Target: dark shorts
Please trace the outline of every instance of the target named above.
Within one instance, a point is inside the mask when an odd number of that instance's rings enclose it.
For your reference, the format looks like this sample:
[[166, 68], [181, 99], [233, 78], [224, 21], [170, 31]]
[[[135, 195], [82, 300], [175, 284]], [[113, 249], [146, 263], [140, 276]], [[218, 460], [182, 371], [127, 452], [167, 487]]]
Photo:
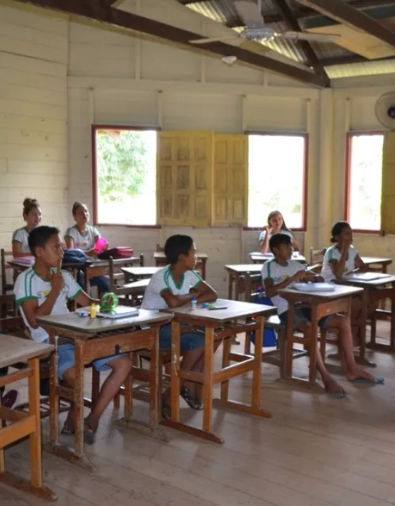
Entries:
[[[192, 332], [181, 333], [180, 347], [182, 351], [192, 351], [204, 347], [205, 343], [205, 339], [204, 332], [200, 333]], [[160, 332], [160, 350], [171, 350], [171, 324], [168, 324], [161, 327]]]
[[[298, 330], [301, 324], [305, 322], [311, 322], [311, 308], [298, 308], [295, 309], [293, 330]], [[330, 322], [332, 318], [337, 315], [331, 315], [326, 317], [321, 318], [318, 323], [319, 327], [328, 330], [330, 326]], [[285, 311], [279, 315], [280, 322], [286, 325], [288, 320], [288, 316], [289, 312]]]

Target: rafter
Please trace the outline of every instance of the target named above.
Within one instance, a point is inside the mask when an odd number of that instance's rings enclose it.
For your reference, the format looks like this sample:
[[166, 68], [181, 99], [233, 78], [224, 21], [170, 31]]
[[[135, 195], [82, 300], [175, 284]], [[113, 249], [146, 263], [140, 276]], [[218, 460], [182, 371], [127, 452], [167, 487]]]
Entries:
[[299, 3], [314, 9], [322, 14], [335, 20], [342, 24], [364, 31], [364, 32], [373, 36], [391, 46], [395, 47], [395, 33], [388, 29], [366, 14], [349, 5], [340, 0], [295, 0]]
[[[357, 9], [365, 9], [377, 7], [381, 7], [387, 5], [393, 5], [393, 2], [388, 0], [350, 0], [349, 5]], [[291, 10], [293, 17], [300, 19], [319, 16], [316, 10], [306, 7], [301, 7], [296, 9]], [[269, 13], [264, 15], [265, 22], [269, 24], [272, 23], [281, 22], [283, 19], [282, 15], [278, 13]], [[232, 19], [225, 25], [231, 28], [243, 27], [239, 19]], [[195, 4], [197, 0], [183, 0], [183, 5]], [[209, 0], [198, 0], [201, 1], [211, 1]]]
[[[330, 86], [330, 80], [326, 73], [310, 43], [307, 41], [299, 41], [295, 44], [302, 50], [305, 55], [309, 65], [312, 66], [317, 74], [322, 75], [326, 82], [326, 86]], [[291, 10], [286, 0], [276, 0], [276, 3], [284, 19], [291, 30], [297, 32], [301, 30], [301, 26], [296, 18], [294, 18]]]
[[[13, 0], [17, 3], [28, 4], [74, 15], [78, 18], [88, 19], [99, 22], [99, 26], [114, 26], [141, 33], [171, 42], [193, 51], [197, 49], [190, 41], [201, 37], [201, 35], [135, 14], [104, 6], [96, 0]], [[204, 50], [209, 53], [225, 56], [236, 56], [239, 61], [259, 68], [269, 70], [306, 83], [319, 86], [325, 86], [323, 79], [310, 71], [273, 59], [261, 54], [254, 53], [242, 48], [220, 42], [215, 42], [205, 45]]]

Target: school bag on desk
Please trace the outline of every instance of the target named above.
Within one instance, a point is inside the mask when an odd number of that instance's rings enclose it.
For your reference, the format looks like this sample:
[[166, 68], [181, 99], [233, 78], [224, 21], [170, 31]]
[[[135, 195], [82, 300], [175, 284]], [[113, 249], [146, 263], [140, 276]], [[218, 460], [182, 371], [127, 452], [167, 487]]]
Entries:
[[107, 249], [101, 252], [98, 256], [99, 259], [107, 260], [111, 257], [114, 259], [124, 259], [129, 258], [133, 256], [133, 248], [129, 247], [122, 246], [118, 246], [110, 249]]
[[62, 262], [62, 268], [63, 266], [67, 267], [67, 264], [79, 264], [83, 265], [87, 262], [88, 258], [88, 257], [84, 251], [80, 249], [64, 249], [63, 261]]
[[[277, 347], [278, 343], [276, 333], [274, 329], [264, 328], [263, 343], [263, 347]], [[267, 297], [262, 286], [260, 286], [257, 291], [253, 303], [260, 304], [269, 306], [273, 306], [271, 299]], [[253, 332], [251, 336], [251, 341], [255, 346], [255, 332]]]

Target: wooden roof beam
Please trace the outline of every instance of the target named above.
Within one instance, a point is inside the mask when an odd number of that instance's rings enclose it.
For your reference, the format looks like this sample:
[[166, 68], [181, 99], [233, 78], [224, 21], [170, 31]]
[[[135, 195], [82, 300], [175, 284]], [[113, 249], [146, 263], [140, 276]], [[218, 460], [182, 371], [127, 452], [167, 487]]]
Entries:
[[[303, 51], [308, 62], [309, 66], [312, 66], [317, 74], [322, 76], [323, 80], [325, 81], [326, 87], [330, 87], [330, 80], [324, 68], [321, 64], [316, 54], [311, 45], [308, 41], [297, 41], [296, 43], [299, 48]], [[301, 27], [297, 19], [293, 16], [292, 11], [289, 6], [286, 0], [276, 0], [276, 3], [284, 19], [291, 30], [297, 32], [301, 31]]]
[[[197, 51], [197, 47], [189, 41], [203, 37], [201, 35], [148, 18], [135, 14], [104, 6], [99, 0], [14, 0], [17, 3], [27, 4], [74, 15], [81, 18], [96, 21], [102, 25], [113, 26], [138, 32], [176, 44], [193, 51]], [[214, 42], [204, 46], [205, 52], [222, 56], [236, 56], [239, 61], [258, 68], [268, 70], [300, 81], [305, 83], [322, 87], [326, 85], [321, 76], [316, 75], [306, 68], [306, 70], [238, 47], [220, 42]], [[202, 46], [199, 50], [203, 50]]]
[[346, 3], [341, 0], [296, 0], [297, 2], [306, 6], [312, 8], [320, 13], [333, 19], [342, 24], [364, 31], [364, 32], [373, 36], [391, 46], [395, 48], [395, 33], [390, 30], [379, 23], [371, 17]]

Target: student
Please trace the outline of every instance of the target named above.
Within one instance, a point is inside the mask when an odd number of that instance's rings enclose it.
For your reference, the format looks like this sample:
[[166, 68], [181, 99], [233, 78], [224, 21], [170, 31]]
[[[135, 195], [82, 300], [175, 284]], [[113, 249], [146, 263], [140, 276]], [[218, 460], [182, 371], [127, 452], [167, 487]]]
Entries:
[[363, 272], [368, 269], [360, 257], [356, 248], [352, 245], [353, 239], [353, 232], [348, 222], [344, 221], [339, 221], [333, 225], [331, 233], [332, 234], [331, 241], [334, 245], [328, 248], [324, 256], [321, 275], [326, 282], [331, 282], [335, 279], [339, 279], [348, 274], [359, 271]]
[[268, 225], [264, 227], [264, 229], [259, 236], [260, 248], [260, 253], [267, 253], [269, 250], [269, 241], [271, 236], [278, 233], [282, 233], [287, 235], [291, 238], [294, 251], [300, 251], [300, 247], [297, 241], [291, 231], [286, 225], [282, 215], [279, 211], [276, 210], [271, 212], [268, 216], [267, 221]]
[[26, 222], [26, 226], [15, 231], [12, 238], [12, 253], [14, 258], [29, 256], [31, 256], [31, 254], [28, 243], [28, 238], [31, 231], [40, 225], [42, 218], [42, 214], [40, 206], [36, 199], [26, 198], [23, 203], [23, 217]]
[[[80, 306], [87, 306], [98, 302], [87, 295], [68, 272], [60, 269], [62, 263], [63, 253], [62, 239], [57, 228], [42, 226], [32, 231], [29, 237], [29, 246], [32, 254], [35, 258], [34, 266], [20, 274], [16, 281], [14, 290], [17, 304], [20, 308], [25, 323], [30, 331], [33, 340], [40, 342], [48, 342], [48, 333], [36, 323], [37, 316], [68, 313], [67, 300], [75, 300]], [[85, 422], [85, 443], [93, 444], [101, 415], [118, 392], [132, 368], [132, 362], [126, 353], [93, 361], [93, 366], [99, 371], [105, 371], [112, 370], [103, 385], [97, 402]], [[58, 358], [59, 378], [72, 387], [75, 383], [75, 344], [63, 344], [58, 347]], [[70, 434], [74, 432], [73, 410], [71, 408], [62, 432]]]
[[[200, 276], [194, 269], [196, 262], [196, 249], [191, 237], [184, 235], [175, 235], [166, 240], [164, 251], [169, 265], [156, 273], [151, 279], [146, 289], [141, 308], [151, 310], [161, 310], [191, 304], [192, 299], [196, 298], [197, 303], [212, 302], [217, 299], [217, 294]], [[204, 368], [204, 333], [187, 332], [181, 334], [181, 350], [183, 357], [181, 364], [181, 369], [203, 372]], [[202, 409], [202, 404], [199, 398], [195, 383], [186, 381], [181, 384], [180, 394], [192, 409]], [[171, 350], [171, 324], [163, 325], [160, 332], [160, 350]], [[163, 398], [162, 406], [163, 416], [167, 419], [170, 415], [169, 390]]]
[[[288, 302], [278, 294], [278, 290], [291, 287], [294, 282], [313, 281], [322, 281], [321, 277], [308, 272], [299, 262], [290, 260], [292, 256], [292, 241], [288, 234], [277, 234], [271, 237], [269, 244], [274, 257], [263, 265], [262, 272], [262, 277], [265, 288], [266, 294], [277, 308], [278, 314], [282, 323], [286, 324], [288, 316]], [[322, 318], [319, 322], [319, 326], [328, 330], [337, 330], [342, 354], [343, 352], [346, 378], [352, 382], [384, 383], [383, 379], [374, 377], [356, 366], [353, 351], [350, 321], [348, 317], [338, 314]], [[317, 368], [323, 381], [326, 392], [337, 398], [345, 397], [345, 391], [330, 375], [318, 350], [317, 355]], [[308, 339], [310, 330], [310, 312], [302, 308], [295, 308], [294, 329], [303, 333], [305, 338]]]
[[[74, 202], [72, 209], [72, 214], [77, 224], [67, 229], [65, 236], [65, 241], [67, 249], [81, 249], [89, 256], [96, 256], [95, 247], [98, 240], [101, 236], [97, 228], [89, 225], [90, 215], [89, 211], [86, 205], [79, 202]], [[101, 277], [95, 277], [90, 280], [91, 285], [95, 285], [101, 294], [109, 291], [109, 280], [108, 276], [103, 276]], [[84, 281], [80, 273], [79, 282], [83, 286]]]

